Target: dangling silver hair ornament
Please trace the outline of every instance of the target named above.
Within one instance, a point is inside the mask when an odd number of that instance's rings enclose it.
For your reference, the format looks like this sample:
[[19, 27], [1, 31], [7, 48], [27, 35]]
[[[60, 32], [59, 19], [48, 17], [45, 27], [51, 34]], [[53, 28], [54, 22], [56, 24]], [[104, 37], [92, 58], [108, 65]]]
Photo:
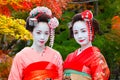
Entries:
[[37, 19], [35, 18], [29, 18], [29, 25], [32, 26], [36, 26], [38, 23]]
[[50, 19], [48, 23], [48, 24], [50, 28], [50, 33], [51, 31], [50, 36], [50, 45], [49, 43], [50, 47], [53, 47], [55, 34], [55, 28], [58, 27], [59, 23], [59, 22], [56, 17], [54, 17]]
[[85, 21], [88, 28], [88, 32], [90, 32], [88, 34], [90, 42], [91, 40], [92, 42], [92, 22], [91, 24], [93, 17], [93, 15], [91, 11], [89, 10], [85, 10], [85, 11], [81, 13], [81, 15], [84, 20]]

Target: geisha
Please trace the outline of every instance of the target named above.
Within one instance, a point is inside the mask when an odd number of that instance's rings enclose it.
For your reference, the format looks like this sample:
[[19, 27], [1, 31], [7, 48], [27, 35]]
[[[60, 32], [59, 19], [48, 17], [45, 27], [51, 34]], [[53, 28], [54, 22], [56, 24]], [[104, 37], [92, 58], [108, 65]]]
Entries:
[[76, 50], [68, 55], [65, 61], [64, 62], [64, 67], [63, 65], [64, 71], [64, 80], [108, 80], [109, 78], [110, 72], [106, 61], [104, 57], [101, 53], [99, 49], [97, 47], [93, 46], [92, 47], [92, 42], [94, 38], [95, 33], [99, 32], [99, 25], [97, 21], [93, 18], [93, 15], [91, 11], [90, 10], [86, 10], [82, 12], [75, 15], [72, 20], [70, 27], [71, 32], [74, 37], [74, 38], [76, 41], [81, 47]]
[[[33, 37], [33, 43], [31, 47], [26, 47], [19, 52], [15, 55], [11, 69], [8, 80], [62, 80], [62, 75], [63, 71], [62, 64], [63, 62], [62, 57], [59, 52], [53, 49], [52, 48], [54, 41], [54, 30], [59, 24], [57, 18], [53, 17], [51, 10], [46, 7], [39, 7], [32, 9], [29, 16], [26, 21], [26, 29], [30, 31]], [[49, 38], [50, 35], [50, 45], [51, 47], [45, 45], [47, 42]]]

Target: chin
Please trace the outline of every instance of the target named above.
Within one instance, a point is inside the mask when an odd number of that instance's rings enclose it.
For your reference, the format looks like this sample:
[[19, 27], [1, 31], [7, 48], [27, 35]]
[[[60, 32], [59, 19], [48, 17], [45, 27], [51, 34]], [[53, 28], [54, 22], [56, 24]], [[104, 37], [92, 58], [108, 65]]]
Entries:
[[82, 46], [89, 46], [90, 45], [88, 41], [87, 43], [84, 43], [80, 45]]
[[41, 47], [45, 45], [39, 44], [36, 46]]
[[77, 43], [82, 46], [84, 45], [88, 45], [86, 43], [82, 42], [81, 43], [79, 42]]

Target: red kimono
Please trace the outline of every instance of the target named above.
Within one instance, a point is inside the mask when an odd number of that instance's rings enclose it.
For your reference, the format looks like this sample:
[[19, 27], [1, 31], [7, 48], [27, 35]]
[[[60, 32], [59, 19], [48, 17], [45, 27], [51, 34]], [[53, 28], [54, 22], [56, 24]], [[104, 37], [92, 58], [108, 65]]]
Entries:
[[91, 77], [92, 80], [108, 80], [110, 73], [108, 66], [104, 57], [100, 52], [98, 48], [94, 47], [90, 47], [88, 48], [83, 51], [78, 55], [77, 54], [78, 50], [77, 50], [74, 52], [68, 55], [64, 63], [64, 71], [67, 70], [75, 70], [75, 71], [87, 74]]

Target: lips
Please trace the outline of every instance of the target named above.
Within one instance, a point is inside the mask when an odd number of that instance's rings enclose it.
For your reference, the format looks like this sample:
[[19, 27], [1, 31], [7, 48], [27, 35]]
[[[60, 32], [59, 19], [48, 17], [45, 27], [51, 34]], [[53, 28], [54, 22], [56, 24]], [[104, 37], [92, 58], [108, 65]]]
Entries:
[[46, 41], [41, 41], [39, 42], [43, 44], [45, 42]]
[[81, 40], [79, 40], [79, 42], [83, 42], [85, 39]]

